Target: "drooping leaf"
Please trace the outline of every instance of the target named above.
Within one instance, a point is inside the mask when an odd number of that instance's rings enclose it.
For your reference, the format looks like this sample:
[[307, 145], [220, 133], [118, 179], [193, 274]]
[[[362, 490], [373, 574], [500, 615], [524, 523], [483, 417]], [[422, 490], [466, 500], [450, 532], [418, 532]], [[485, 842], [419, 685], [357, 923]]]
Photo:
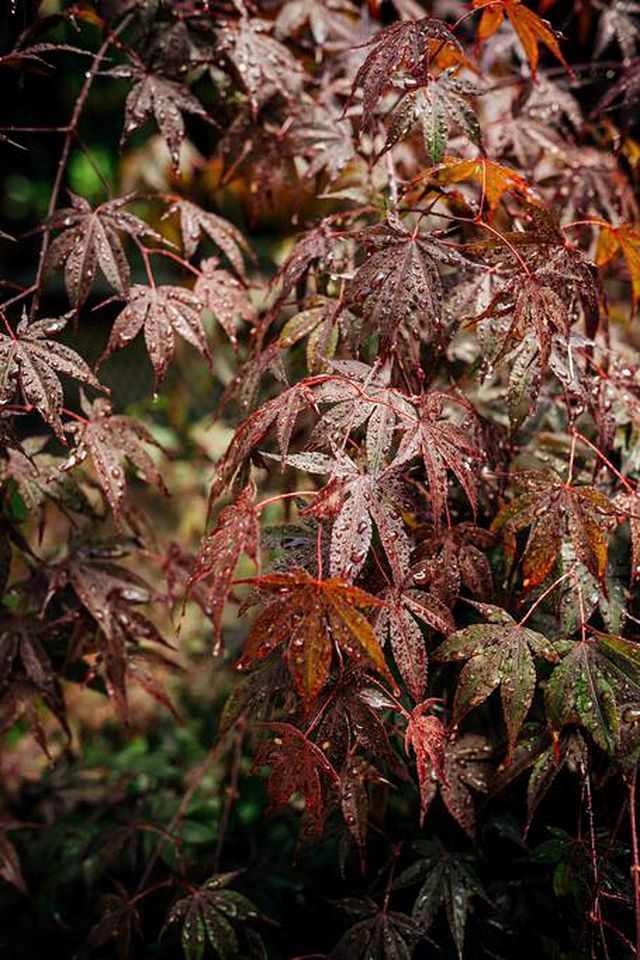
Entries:
[[145, 344], [154, 372], [156, 387], [163, 379], [175, 352], [175, 334], [177, 333], [199, 351], [211, 368], [212, 358], [202, 320], [203, 302], [201, 298], [187, 289], [172, 285], [150, 286], [135, 284], [128, 291], [127, 304], [116, 319], [101, 361], [105, 360], [113, 352], [127, 345], [140, 331], [144, 331]]
[[131, 194], [105, 202], [93, 209], [84, 198], [70, 193], [71, 207], [58, 210], [54, 213], [48, 224], [52, 230], [62, 230], [49, 247], [47, 258], [47, 271], [52, 272], [64, 266], [65, 285], [69, 299], [74, 306], [79, 307], [84, 303], [91, 289], [98, 266], [110, 285], [121, 295], [126, 295], [131, 281], [129, 264], [120, 236], [121, 232], [136, 238], [148, 236], [161, 243], [163, 238], [140, 219], [124, 209], [134, 199]]
[[568, 723], [579, 722], [601, 748], [611, 754], [615, 754], [620, 741], [621, 716], [626, 705], [636, 706], [640, 701], [640, 655], [638, 644], [620, 637], [595, 632], [590, 636], [576, 643], [554, 671], [546, 687], [546, 702], [549, 715], [554, 725], [559, 728]]
[[240, 555], [244, 552], [257, 564], [260, 538], [259, 516], [255, 506], [256, 486], [251, 479], [233, 503], [223, 509], [213, 529], [203, 538], [195, 565], [187, 583], [187, 594], [197, 583], [213, 578], [207, 590], [207, 612], [213, 621], [215, 649], [220, 645], [223, 610]]
[[12, 403], [18, 389], [26, 404], [35, 408], [45, 421], [50, 424], [58, 438], [64, 441], [64, 433], [60, 417], [63, 405], [63, 391], [58, 374], [62, 373], [100, 390], [104, 390], [83, 359], [72, 348], [49, 338], [65, 327], [68, 317], [53, 319], [42, 319], [29, 323], [25, 315], [20, 322], [13, 337], [0, 331], [0, 404]]
[[422, 799], [429, 805], [439, 792], [448, 811], [470, 838], [475, 840], [476, 828], [476, 817], [471, 789], [483, 793], [488, 792], [492, 772], [491, 761], [493, 747], [487, 739], [477, 734], [466, 734], [447, 741], [445, 748], [444, 763], [444, 776], [440, 779], [425, 780]]
[[124, 126], [120, 143], [125, 142], [133, 133], [150, 119], [154, 120], [167, 145], [173, 167], [178, 171], [180, 164], [180, 148], [185, 135], [185, 127], [182, 114], [186, 112], [208, 121], [209, 117], [205, 109], [185, 85], [157, 74], [132, 66], [114, 67], [106, 73], [110, 76], [132, 80], [133, 85], [126, 98]]
[[167, 493], [162, 474], [143, 445], [157, 445], [150, 433], [139, 420], [125, 416], [113, 414], [110, 402], [104, 399], [99, 399], [91, 403], [82, 397], [82, 407], [85, 418], [65, 423], [64, 429], [74, 437], [75, 443], [73, 451], [62, 466], [61, 470], [71, 470], [91, 457], [100, 486], [113, 512], [116, 523], [122, 527], [124, 511], [127, 503], [125, 473], [122, 463], [126, 459], [135, 466], [140, 477], [148, 483], [155, 484], [162, 492]]
[[401, 889], [421, 883], [411, 914], [422, 930], [426, 931], [431, 927], [440, 908], [444, 905], [449, 926], [459, 959], [463, 956], [467, 916], [471, 899], [475, 896], [487, 898], [474, 867], [476, 858], [467, 854], [451, 853], [438, 844], [426, 841], [418, 846], [419, 858], [398, 876], [394, 884], [395, 888]]
[[240, 322], [254, 323], [257, 315], [246, 288], [239, 280], [227, 271], [219, 268], [217, 258], [210, 258], [200, 263], [201, 272], [194, 287], [194, 295], [203, 306], [212, 313], [235, 347], [237, 343], [237, 330]]
[[250, 251], [243, 235], [232, 223], [220, 216], [202, 208], [188, 199], [179, 197], [166, 210], [163, 219], [178, 213], [185, 257], [189, 259], [194, 255], [204, 235], [208, 237], [224, 254], [239, 275], [245, 276], [244, 255]]
[[425, 717], [425, 711], [432, 706], [432, 701], [425, 701], [414, 708], [409, 719], [405, 735], [405, 750], [408, 754], [410, 746], [416, 756], [416, 766], [420, 790], [420, 818], [422, 823], [426, 814], [430, 799], [430, 784], [435, 780], [446, 779], [445, 759], [446, 732], [441, 720], [433, 715]]
[[321, 749], [296, 728], [286, 723], [270, 723], [269, 727], [276, 735], [270, 740], [262, 743], [254, 761], [254, 768], [269, 767], [269, 795], [271, 811], [287, 805], [295, 794], [300, 794], [305, 802], [305, 818], [318, 833], [322, 828], [327, 790], [337, 787], [337, 776]]
[[539, 58], [539, 48], [542, 43], [563, 65], [570, 72], [568, 65], [561, 51], [558, 40], [558, 36], [547, 22], [540, 17], [520, 0], [473, 0], [473, 7], [483, 11], [477, 29], [477, 37], [480, 42], [485, 41], [499, 29], [506, 14], [520, 41], [533, 75], [536, 74]]

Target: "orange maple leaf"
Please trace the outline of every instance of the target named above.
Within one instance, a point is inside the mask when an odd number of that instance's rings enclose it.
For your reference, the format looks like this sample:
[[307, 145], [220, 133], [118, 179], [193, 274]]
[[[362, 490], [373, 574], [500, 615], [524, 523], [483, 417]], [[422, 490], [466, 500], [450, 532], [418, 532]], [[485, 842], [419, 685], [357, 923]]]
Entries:
[[453, 157], [444, 157], [440, 163], [420, 175], [415, 180], [430, 180], [442, 184], [458, 183], [470, 180], [478, 183], [481, 189], [480, 212], [486, 200], [490, 215], [492, 215], [505, 192], [510, 191], [519, 194], [530, 203], [541, 203], [532, 186], [511, 168], [482, 157], [470, 160]]
[[360, 610], [369, 607], [385, 607], [385, 602], [337, 578], [316, 581], [304, 568], [292, 571], [253, 578], [242, 582], [252, 583], [264, 593], [273, 595], [252, 625], [244, 654], [237, 663], [237, 669], [245, 669], [253, 660], [264, 658], [275, 647], [286, 644], [286, 659], [290, 673], [303, 699], [308, 702], [315, 698], [328, 679], [335, 645], [355, 662], [365, 667], [372, 667], [396, 688], [384, 656], [370, 623]]
[[506, 14], [519, 39], [532, 71], [535, 77], [539, 60], [539, 45], [543, 43], [571, 74], [571, 71], [559, 47], [558, 36], [547, 21], [542, 19], [519, 0], [473, 0], [473, 6], [483, 11], [478, 27], [477, 38], [479, 42], [485, 41], [495, 33], [502, 24]]
[[596, 256], [596, 262], [600, 267], [611, 262], [619, 251], [625, 260], [630, 276], [632, 289], [632, 310], [635, 315], [640, 297], [640, 224], [627, 223], [614, 227], [604, 221], [596, 221], [600, 227]]

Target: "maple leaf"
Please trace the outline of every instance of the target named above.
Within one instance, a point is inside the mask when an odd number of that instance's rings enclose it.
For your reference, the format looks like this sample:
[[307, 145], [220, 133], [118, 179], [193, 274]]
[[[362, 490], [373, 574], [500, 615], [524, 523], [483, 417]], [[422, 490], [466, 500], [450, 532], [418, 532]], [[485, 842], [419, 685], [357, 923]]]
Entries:
[[415, 947], [421, 936], [420, 928], [411, 917], [397, 911], [389, 910], [386, 906], [383, 910], [372, 900], [360, 900], [348, 899], [337, 904], [354, 923], [344, 934], [329, 954], [327, 960], [409, 960], [413, 955]]
[[417, 845], [418, 859], [401, 873], [394, 883], [394, 889], [403, 889], [417, 883], [421, 884], [415, 900], [412, 915], [422, 931], [426, 931], [431, 927], [440, 908], [444, 905], [450, 931], [454, 940], [458, 957], [462, 960], [463, 955], [467, 915], [470, 909], [470, 901], [475, 895], [487, 899], [475, 869], [476, 857], [466, 854], [452, 853], [436, 843], [424, 841]]
[[334, 682], [329, 684], [313, 706], [313, 712], [321, 714], [317, 727], [316, 739], [336, 769], [341, 769], [348, 765], [350, 758], [360, 746], [373, 757], [381, 760], [389, 767], [397, 770], [397, 761], [391, 746], [385, 723], [379, 714], [385, 709], [397, 709], [393, 701], [378, 688], [371, 686], [361, 670], [350, 668]]
[[163, 379], [175, 352], [175, 334], [177, 333], [198, 350], [212, 368], [212, 358], [202, 320], [203, 302], [195, 293], [181, 287], [171, 285], [149, 286], [135, 283], [127, 293], [127, 304], [116, 318], [108, 342], [100, 360], [102, 362], [115, 351], [125, 346], [137, 336], [140, 331], [144, 331], [145, 344], [154, 372], [155, 389]]
[[268, 725], [275, 735], [273, 739], [261, 744], [253, 764], [254, 768], [270, 766], [269, 787], [270, 809], [274, 810], [289, 803], [294, 794], [300, 794], [305, 801], [305, 817], [319, 833], [322, 829], [326, 777], [334, 787], [338, 782], [337, 774], [321, 750], [295, 727], [285, 723], [272, 723]]
[[[98, 647], [104, 667], [104, 678], [106, 689], [123, 718], [127, 720], [127, 677], [135, 678], [147, 693], [175, 714], [166, 692], [145, 668], [144, 662], [156, 663], [165, 667], [176, 667], [172, 661], [148, 648], [141, 647], [140, 643], [145, 642], [158, 647], [170, 648], [153, 623], [136, 608], [151, 603], [155, 593], [141, 577], [124, 567], [112, 562], [109, 556], [123, 556], [122, 548], [95, 545], [79, 548], [64, 561], [52, 570], [44, 605], [45, 609], [53, 597], [69, 586], [84, 609], [96, 624], [102, 638]], [[94, 653], [91, 634], [86, 631], [77, 653]]]
[[493, 749], [489, 741], [485, 738], [476, 734], [466, 734], [458, 738], [448, 740], [445, 746], [444, 765], [444, 777], [424, 781], [423, 797], [428, 807], [438, 792], [451, 815], [472, 840], [476, 837], [476, 818], [470, 788], [482, 793], [488, 792], [491, 771], [490, 762]]
[[315, 401], [336, 403], [333, 407], [321, 417], [309, 436], [309, 445], [320, 449], [340, 447], [350, 432], [366, 424], [366, 444], [367, 463], [370, 469], [378, 470], [385, 465], [385, 460], [391, 448], [397, 425], [405, 420], [413, 420], [415, 413], [412, 403], [402, 392], [390, 386], [391, 366], [388, 362], [379, 367], [367, 365], [358, 361], [332, 361], [328, 370], [338, 376], [318, 385], [314, 392]]
[[457, 50], [461, 49], [457, 38], [442, 21], [429, 17], [416, 20], [405, 20], [394, 23], [376, 33], [366, 45], [372, 48], [358, 71], [354, 80], [351, 97], [358, 88], [362, 88], [363, 125], [365, 129], [371, 126], [375, 108], [384, 91], [390, 86], [397, 75], [403, 73], [412, 78], [425, 78], [429, 59], [429, 42], [434, 40], [449, 44]]
[[421, 557], [411, 568], [408, 579], [421, 587], [429, 587], [429, 592], [448, 608], [452, 607], [458, 597], [463, 586], [471, 592], [475, 599], [487, 600], [493, 591], [493, 577], [490, 563], [481, 548], [488, 548], [494, 544], [495, 538], [493, 534], [468, 522], [464, 522], [438, 531], [427, 527], [427, 535], [419, 548]]
[[243, 235], [232, 223], [220, 216], [204, 209], [187, 199], [179, 197], [170, 205], [163, 216], [163, 220], [177, 213], [179, 217], [181, 233], [185, 257], [189, 260], [195, 253], [204, 234], [225, 254], [229, 262], [240, 276], [245, 276], [245, 270], [243, 254], [249, 254], [249, 247]]
[[547, 22], [542, 19], [519, 0], [473, 0], [473, 7], [483, 11], [477, 30], [477, 40], [483, 43], [499, 29], [506, 15], [518, 37], [530, 66], [532, 74], [536, 75], [539, 58], [539, 45], [545, 45], [571, 75], [571, 71], [559, 47], [558, 36]]
[[191, 893], [175, 901], [170, 908], [164, 924], [161, 936], [174, 925], [181, 924], [181, 945], [185, 960], [202, 960], [207, 944], [223, 960], [239, 956], [239, 944], [235, 926], [259, 918], [259, 911], [248, 898], [239, 892], [229, 889], [229, 885], [237, 876], [236, 872], [213, 875]]
[[395, 472], [388, 470], [363, 474], [351, 459], [344, 454], [334, 459], [321, 453], [290, 454], [284, 459], [287, 464], [311, 473], [331, 474], [331, 478], [326, 487], [319, 491], [312, 505], [305, 509], [303, 517], [333, 518], [330, 555], [332, 576], [347, 579], [355, 579], [364, 566], [370, 547], [374, 523], [395, 578], [400, 579], [410, 556], [410, 543], [403, 524], [392, 503], [397, 490]]
[[508, 754], [512, 753], [522, 724], [532, 704], [536, 683], [536, 675], [533, 654], [555, 664], [559, 659], [558, 652], [552, 643], [541, 634], [516, 622], [506, 611], [492, 605], [473, 603], [488, 622], [469, 626], [452, 634], [437, 649], [432, 656], [439, 660], [467, 660], [458, 680], [454, 703], [455, 723], [459, 722], [469, 711], [482, 703], [496, 688], [500, 688], [503, 710], [508, 736]]
[[142, 931], [140, 914], [135, 900], [118, 881], [113, 880], [117, 892], [104, 894], [98, 899], [98, 909], [99, 917], [90, 930], [84, 945], [85, 950], [90, 951], [103, 946], [115, 940], [118, 957], [126, 958], [130, 956], [134, 937], [140, 938]]
[[11, 403], [18, 388], [26, 404], [33, 406], [52, 428], [58, 438], [64, 442], [64, 433], [60, 417], [63, 405], [63, 392], [58, 373], [64, 374], [100, 390], [104, 390], [83, 359], [71, 348], [49, 338], [64, 328], [69, 318], [43, 319], [29, 323], [25, 314], [19, 322], [15, 334], [10, 335], [0, 332], [0, 404]]
[[123, 511], [126, 505], [126, 483], [122, 462], [126, 459], [134, 465], [142, 479], [157, 486], [163, 493], [168, 494], [162, 475], [142, 444], [158, 445], [150, 433], [138, 420], [122, 415], [113, 415], [111, 403], [103, 398], [90, 403], [81, 395], [81, 406], [86, 419], [65, 424], [64, 430], [74, 436], [75, 448], [60, 469], [69, 470], [82, 463], [90, 456], [96, 471], [99, 484], [113, 512], [116, 523], [122, 527]]
[[248, 458], [256, 445], [261, 442], [271, 427], [275, 425], [278, 442], [282, 457], [286, 456], [293, 429], [301, 411], [315, 402], [312, 391], [306, 382], [300, 381], [260, 407], [240, 424], [236, 430], [227, 450], [216, 466], [216, 472], [210, 492], [211, 505], [227, 488], [239, 469]]
[[640, 298], [640, 226], [636, 224], [625, 224], [615, 227], [602, 221], [598, 221], [600, 229], [596, 254], [596, 261], [599, 266], [608, 265], [619, 251], [622, 255], [627, 265], [631, 281], [632, 291], [632, 312], [636, 312]]
[[540, 203], [533, 187], [512, 168], [495, 162], [483, 157], [469, 160], [452, 157], [444, 157], [437, 165], [422, 173], [411, 182], [411, 184], [426, 181], [444, 185], [461, 183], [469, 180], [474, 182], [480, 187], [480, 213], [486, 201], [489, 215], [491, 218], [504, 194], [512, 191], [529, 203]]
[[417, 704], [422, 700], [426, 686], [428, 665], [425, 640], [419, 624], [422, 623], [436, 631], [447, 634], [454, 629], [454, 622], [449, 610], [436, 595], [414, 588], [410, 575], [402, 585], [390, 589], [383, 595], [389, 606], [380, 610], [375, 621], [375, 629], [382, 645], [389, 636], [394, 660], [411, 695]]
[[104, 73], [108, 76], [133, 80], [133, 85], [126, 98], [124, 126], [121, 138], [121, 145], [149, 119], [153, 118], [168, 148], [172, 166], [178, 171], [180, 164], [180, 148], [185, 135], [185, 127], [182, 113], [190, 113], [212, 123], [205, 109], [185, 85], [134, 66], [118, 66]]
[[16, 849], [3, 828], [0, 832], [0, 877], [4, 882], [9, 884], [28, 897], [28, 892], [22, 872], [19, 858]]
[[511, 538], [520, 530], [531, 527], [523, 557], [523, 587], [529, 588], [540, 585], [551, 571], [561, 548], [564, 536], [568, 536], [578, 558], [596, 578], [602, 580], [606, 570], [608, 548], [605, 522], [614, 512], [608, 499], [591, 486], [563, 482], [554, 474], [529, 471], [517, 474], [513, 479], [525, 492], [509, 503], [504, 505], [493, 522], [491, 529], [496, 533], [502, 531]]
[[253, 113], [256, 114], [262, 105], [277, 93], [289, 99], [296, 99], [303, 86], [305, 74], [301, 65], [285, 46], [265, 32], [271, 26], [265, 20], [243, 17], [238, 23], [227, 22], [218, 32], [218, 47], [231, 64], [247, 94]]
[[218, 652], [221, 633], [223, 610], [240, 554], [244, 552], [258, 565], [260, 534], [259, 515], [255, 505], [256, 485], [251, 479], [233, 503], [222, 510], [213, 529], [203, 538], [195, 564], [187, 582], [187, 596], [196, 584], [212, 577], [212, 582], [207, 592], [206, 607], [207, 615], [211, 617], [214, 627], [215, 651]]
[[593, 635], [575, 643], [553, 673], [546, 686], [545, 695], [548, 714], [556, 729], [573, 722], [580, 723], [603, 750], [615, 755], [620, 744], [621, 718], [626, 707], [636, 708], [640, 701], [640, 648], [638, 644], [615, 635], [598, 633], [594, 631]]
[[28, 509], [42, 512], [47, 501], [54, 502], [63, 513], [78, 513], [94, 518], [95, 513], [88, 499], [80, 487], [69, 477], [59, 472], [60, 459], [40, 452], [43, 445], [41, 440], [34, 443], [25, 443], [24, 449], [6, 449], [6, 460], [0, 463], [0, 479], [4, 482], [12, 480], [16, 485]]
[[383, 150], [387, 150], [405, 136], [416, 123], [420, 124], [430, 161], [435, 164], [440, 162], [445, 152], [450, 130], [452, 124], [463, 132], [473, 144], [481, 146], [481, 133], [478, 120], [469, 100], [481, 92], [473, 83], [456, 78], [456, 68], [450, 68], [432, 80], [426, 88], [408, 92], [392, 115]]
[[47, 271], [52, 272], [64, 265], [65, 285], [70, 302], [78, 307], [84, 303], [91, 289], [98, 266], [110, 285], [122, 295], [126, 294], [131, 282], [129, 265], [119, 234], [124, 233], [134, 237], [148, 236], [159, 242], [163, 242], [163, 238], [139, 218], [123, 209], [135, 198], [131, 194], [105, 202], [93, 209], [85, 199], [70, 192], [71, 207], [56, 210], [48, 222], [49, 228], [62, 231], [51, 243], [47, 256]]
[[[350, 121], [341, 118], [339, 108], [330, 101], [322, 103], [312, 101], [291, 127], [290, 136], [298, 154], [304, 156], [309, 165], [304, 175], [309, 178], [325, 173], [330, 183], [338, 178], [356, 155]], [[318, 9], [315, 0], [305, 0], [315, 9]]]
[[316, 580], [303, 569], [285, 573], [268, 575], [247, 580], [268, 595], [273, 595], [254, 622], [248, 636], [245, 651], [237, 665], [238, 669], [246, 668], [254, 659], [262, 659], [275, 647], [286, 644], [286, 657], [289, 669], [299, 692], [306, 702], [315, 698], [328, 679], [335, 645], [356, 663], [373, 669], [395, 686], [370, 623], [360, 611], [364, 608], [383, 606], [383, 602], [360, 589], [338, 579]]
[[558, 734], [551, 734], [548, 728], [532, 727], [519, 741], [508, 764], [504, 763], [498, 767], [492, 785], [492, 793], [498, 793], [518, 778], [526, 771], [530, 771], [527, 787], [527, 820], [525, 826], [525, 836], [529, 829], [538, 806], [562, 770], [567, 769], [573, 773], [586, 770], [588, 763], [588, 750], [587, 745], [580, 731], [566, 728]]
[[435, 239], [419, 235], [417, 231], [409, 232], [397, 215], [390, 215], [387, 223], [363, 230], [359, 235], [371, 252], [357, 272], [347, 291], [347, 303], [354, 312], [366, 314], [365, 330], [382, 338], [384, 352], [393, 350], [400, 335], [419, 339], [421, 335], [431, 336], [442, 331], [441, 303], [442, 299], [442, 285], [436, 263], [443, 262], [454, 266], [467, 262], [463, 256]]
[[436, 391], [420, 396], [415, 420], [404, 432], [393, 463], [398, 466], [418, 457], [422, 459], [427, 476], [429, 496], [435, 525], [440, 527], [447, 500], [447, 470], [453, 472], [463, 488], [474, 512], [477, 504], [476, 475], [473, 464], [479, 460], [480, 452], [461, 427], [442, 418], [445, 395]]
[[55, 636], [55, 632], [46, 624], [34, 617], [5, 616], [2, 626], [2, 643], [0, 647], [0, 734], [6, 734], [21, 717], [25, 716], [32, 735], [45, 755], [49, 756], [45, 729], [40, 715], [39, 702], [43, 702], [59, 723], [69, 742], [71, 737], [62, 687], [47, 650], [49, 635]]
[[358, 15], [358, 8], [349, 0], [287, 0], [279, 11], [275, 23], [276, 38], [281, 39], [298, 35], [306, 25], [316, 45], [321, 49], [331, 37], [348, 39], [354, 35], [348, 20], [340, 14]]
[[246, 288], [239, 280], [226, 270], [219, 269], [217, 258], [210, 258], [200, 263], [200, 274], [194, 287], [193, 294], [214, 316], [235, 347], [237, 343], [237, 329], [239, 322], [255, 323], [257, 313]]
[[370, 782], [375, 783], [388, 783], [384, 779], [372, 765], [362, 758], [350, 758], [340, 776], [339, 798], [341, 811], [346, 825], [359, 850], [361, 865], [365, 863], [365, 851], [368, 825], [369, 801], [366, 785]]
[[425, 711], [433, 706], [434, 700], [428, 700], [419, 704], [413, 709], [408, 722], [405, 735], [405, 750], [408, 754], [410, 746], [415, 754], [421, 801], [420, 806], [420, 823], [424, 821], [430, 798], [430, 783], [433, 775], [437, 780], [447, 778], [444, 766], [446, 738], [446, 732], [441, 720], [434, 716], [425, 716]]

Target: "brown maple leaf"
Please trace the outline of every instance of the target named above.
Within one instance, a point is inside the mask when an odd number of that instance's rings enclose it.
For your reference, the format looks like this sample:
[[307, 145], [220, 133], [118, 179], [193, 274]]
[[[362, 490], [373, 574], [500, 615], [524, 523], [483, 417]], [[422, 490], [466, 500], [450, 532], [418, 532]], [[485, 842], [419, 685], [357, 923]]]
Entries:
[[194, 287], [194, 294], [215, 317], [235, 347], [237, 343], [237, 328], [240, 322], [254, 324], [258, 313], [251, 301], [248, 290], [239, 280], [226, 270], [220, 269], [216, 258], [210, 258], [201, 262], [200, 267], [201, 272]]
[[268, 727], [276, 734], [273, 739], [261, 745], [253, 764], [254, 768], [270, 767], [269, 787], [270, 809], [274, 810], [288, 803], [294, 794], [299, 793], [305, 801], [305, 815], [318, 833], [322, 829], [326, 789], [325, 782], [327, 778], [335, 786], [338, 780], [336, 773], [322, 751], [296, 728], [288, 724], [271, 722]]
[[244, 277], [245, 271], [243, 254], [249, 254], [249, 248], [243, 234], [230, 222], [217, 214], [203, 209], [195, 203], [181, 197], [174, 200], [163, 215], [163, 220], [177, 213], [179, 217], [181, 234], [185, 257], [189, 259], [194, 255], [203, 235], [209, 237], [218, 248], [222, 251], [238, 274]]
[[148, 120], [153, 118], [167, 145], [173, 167], [177, 170], [180, 164], [180, 148], [185, 135], [185, 128], [182, 112], [191, 113], [211, 123], [213, 122], [201, 104], [185, 85], [134, 66], [119, 66], [105, 72], [108, 76], [133, 80], [133, 85], [126, 98], [124, 126], [121, 138], [121, 144], [125, 142], [132, 134]]
[[270, 26], [267, 21], [243, 17], [240, 21], [234, 23], [228, 22], [217, 32], [219, 51], [227, 58], [245, 90], [253, 112], [257, 114], [260, 107], [277, 92], [289, 99], [296, 99], [303, 86], [305, 74], [301, 65], [285, 46], [265, 32]]
[[487, 739], [477, 734], [466, 734], [456, 739], [450, 739], [444, 746], [444, 776], [425, 779], [422, 797], [428, 808], [438, 791], [449, 812], [471, 838], [475, 838], [476, 817], [470, 788], [483, 793], [488, 792], [491, 772], [490, 762], [493, 747]]
[[[151, 604], [156, 597], [151, 587], [139, 575], [109, 558], [123, 556], [126, 551], [115, 546], [95, 544], [89, 547], [81, 547], [51, 571], [44, 607], [48, 605], [52, 597], [70, 586], [82, 607], [98, 627], [99, 635], [97, 650], [90, 630], [82, 630], [74, 651], [76, 659], [99, 652], [106, 690], [123, 719], [127, 721], [127, 679], [135, 679], [147, 693], [174, 713], [174, 709], [163, 686], [148, 668], [154, 665], [175, 669], [176, 664], [154, 648], [171, 648], [151, 620], [137, 609], [140, 605]], [[143, 643], [152, 645], [144, 648]]]
[[66, 325], [68, 317], [39, 320], [29, 323], [25, 315], [18, 324], [15, 334], [11, 336], [0, 331], [0, 404], [8, 404], [14, 399], [16, 388], [20, 391], [25, 403], [35, 408], [54, 431], [57, 437], [64, 442], [64, 434], [60, 417], [63, 405], [63, 391], [58, 374], [62, 373], [100, 390], [104, 390], [83, 359], [69, 347], [51, 339], [50, 335], [60, 332]]
[[382, 340], [382, 351], [394, 350], [400, 337], [419, 340], [422, 335], [431, 337], [442, 332], [442, 285], [437, 266], [438, 262], [459, 266], [468, 262], [461, 254], [432, 238], [407, 230], [398, 216], [390, 215], [387, 223], [367, 229], [358, 234], [371, 253], [358, 270], [347, 291], [347, 302], [352, 310], [365, 315], [364, 334], [379, 334]]
[[501, 509], [492, 525], [492, 531], [504, 533], [508, 539], [507, 546], [511, 553], [514, 548], [512, 541], [516, 533], [528, 527], [530, 531], [523, 557], [523, 587], [531, 588], [542, 583], [551, 571], [560, 552], [564, 537], [568, 537], [573, 545], [577, 557], [597, 579], [602, 580], [606, 571], [608, 547], [607, 538], [607, 524], [616, 512], [608, 498], [591, 486], [564, 482], [552, 473], [528, 471], [515, 475], [514, 482], [526, 491]]
[[212, 578], [207, 594], [207, 615], [211, 617], [214, 627], [215, 653], [219, 650], [223, 610], [240, 554], [245, 552], [257, 566], [260, 538], [259, 515], [254, 502], [256, 493], [255, 484], [251, 479], [233, 503], [222, 510], [213, 529], [203, 538], [195, 564], [187, 582], [187, 595], [196, 584]]
[[140, 421], [126, 416], [113, 414], [111, 403], [102, 398], [90, 403], [81, 395], [81, 405], [85, 417], [64, 425], [65, 432], [72, 434], [75, 440], [74, 449], [60, 469], [69, 470], [80, 464], [89, 456], [92, 460], [100, 486], [113, 512], [116, 525], [123, 527], [123, 513], [127, 503], [125, 473], [122, 463], [126, 459], [134, 465], [142, 479], [159, 487], [167, 495], [167, 490], [161, 473], [146, 450], [144, 444], [159, 446]]
[[123, 209], [134, 199], [132, 194], [105, 202], [93, 209], [85, 199], [70, 192], [71, 207], [57, 210], [48, 222], [49, 228], [62, 231], [51, 243], [47, 257], [47, 271], [52, 272], [64, 265], [65, 284], [68, 296], [72, 304], [79, 306], [87, 299], [99, 266], [106, 280], [122, 295], [126, 294], [131, 281], [129, 264], [119, 234], [124, 233], [134, 237], [149, 236], [162, 243], [164, 239], [139, 218]]
[[395, 686], [371, 624], [360, 611], [364, 608], [384, 606], [384, 602], [356, 587], [337, 579], [318, 580], [302, 569], [250, 579], [246, 582], [254, 584], [264, 593], [272, 596], [254, 622], [248, 636], [245, 650], [237, 665], [239, 669], [247, 668], [255, 659], [262, 659], [275, 647], [286, 645], [286, 657], [289, 669], [299, 692], [307, 703], [316, 697], [328, 679], [335, 645], [355, 663], [373, 669]]
[[103, 362], [113, 352], [125, 346], [143, 329], [146, 347], [154, 372], [154, 389], [162, 381], [175, 352], [175, 332], [201, 352], [211, 370], [212, 358], [202, 320], [203, 302], [199, 296], [185, 288], [171, 285], [149, 286], [135, 283], [127, 293], [127, 304], [116, 318], [108, 342], [99, 362]]
[[459, 42], [446, 24], [434, 18], [428, 16], [417, 20], [403, 20], [393, 24], [376, 33], [366, 45], [372, 48], [368, 53], [354, 80], [351, 97], [358, 88], [362, 88], [363, 108], [363, 125], [366, 129], [371, 126], [376, 105], [383, 94], [399, 74], [408, 75], [412, 80], [425, 81], [429, 59], [429, 42], [435, 40], [442, 44], [447, 43], [460, 50]]
[[444, 395], [436, 391], [421, 396], [416, 412], [416, 419], [406, 427], [393, 464], [399, 466], [419, 456], [423, 461], [428, 483], [428, 489], [435, 526], [440, 527], [447, 502], [447, 471], [451, 471], [462, 485], [474, 513], [477, 505], [477, 471], [474, 466], [480, 460], [480, 452], [460, 426], [443, 418]]

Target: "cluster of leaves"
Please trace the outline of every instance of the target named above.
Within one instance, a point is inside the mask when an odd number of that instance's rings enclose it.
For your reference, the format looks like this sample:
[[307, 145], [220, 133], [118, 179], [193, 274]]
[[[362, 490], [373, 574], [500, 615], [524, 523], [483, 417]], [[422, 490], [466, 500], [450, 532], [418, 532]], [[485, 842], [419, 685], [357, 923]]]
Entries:
[[[528, 913], [485, 853], [490, 842], [507, 841], [568, 905], [566, 928], [540, 933], [539, 950], [558, 956], [640, 955], [640, 875], [634, 789], [640, 750], [640, 575], [640, 358], [635, 331], [640, 290], [640, 227], [635, 189], [640, 155], [633, 125], [639, 87], [637, 8], [624, 0], [564, 5], [578, 57], [540, 13], [519, 0], [356, 3], [345, 0], [98, 0], [39, 13], [36, 1], [0, 62], [21, 93], [56, 70], [59, 55], [83, 64], [69, 119], [45, 129], [60, 139], [47, 208], [16, 245], [33, 254], [28, 277], [6, 274], [0, 287], [0, 484], [0, 724], [8, 744], [31, 735], [54, 762], [68, 766], [82, 738], [72, 705], [89, 690], [108, 697], [125, 732], [141, 690], [182, 723], [173, 695], [190, 651], [176, 623], [192, 616], [216, 655], [219, 675], [229, 663], [238, 671], [201, 764], [162, 823], [129, 821], [116, 840], [118, 868], [99, 877], [100, 907], [73, 949], [126, 957], [179, 940], [186, 959], [269, 956], [269, 910], [236, 889], [261, 863], [249, 845], [227, 843], [243, 789], [267, 781], [261, 816], [294, 822], [300, 855], [325, 845], [348, 896], [337, 905], [346, 919], [331, 944], [322, 929], [303, 947], [337, 959], [419, 957], [433, 938], [458, 956], [513, 955]], [[191, 869], [181, 850], [189, 805], [217, 761], [226, 771], [214, 852]], [[90, 120], [99, 85], [120, 104], [122, 164], [110, 183], [92, 150]], [[0, 876], [27, 910], [32, 878], [19, 861], [21, 824], [9, 801], [0, 840]], [[122, 413], [110, 373], [120, 359], [149, 369], [155, 403]], [[12, 163], [38, 127], [15, 120], [0, 129], [0, 148]], [[213, 451], [192, 426], [196, 408], [224, 427], [229, 443]], [[99, 349], [82, 354], [83, 334], [98, 306], [109, 327]], [[94, 196], [82, 196], [71, 162], [80, 156], [97, 183]], [[546, 796], [564, 793], [561, 815], [544, 820]], [[237, 605], [250, 626], [233, 628], [230, 614]], [[188, 396], [186, 415], [175, 414], [177, 393]], [[162, 902], [163, 923], [146, 906]]]

